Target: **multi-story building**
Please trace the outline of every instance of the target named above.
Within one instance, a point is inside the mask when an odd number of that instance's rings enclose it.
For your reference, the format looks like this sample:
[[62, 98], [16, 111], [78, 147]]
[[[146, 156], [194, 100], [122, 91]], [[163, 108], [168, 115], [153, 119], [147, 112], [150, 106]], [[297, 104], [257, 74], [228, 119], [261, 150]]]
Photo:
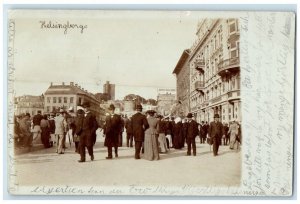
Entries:
[[115, 100], [115, 84], [110, 84], [108, 80], [103, 86], [103, 93], [108, 95], [109, 96], [109, 100]]
[[198, 122], [203, 121], [212, 121], [215, 113], [219, 114], [222, 122], [226, 122], [234, 120], [241, 121], [240, 79], [239, 40], [239, 32], [238, 19], [205, 19], [198, 23], [197, 34], [197, 38], [196, 43], [192, 46], [189, 59], [190, 71], [190, 106], [191, 110]]
[[158, 113], [163, 115], [167, 115], [171, 114], [171, 110], [174, 103], [176, 103], [176, 99], [175, 101], [176, 95], [174, 93], [170, 93], [166, 92], [168, 93], [159, 93], [157, 99], [157, 111]]
[[17, 115], [28, 113], [32, 115], [36, 115], [38, 111], [42, 111], [40, 112], [44, 113], [44, 97], [43, 95], [39, 96], [25, 95], [23, 96], [15, 97], [14, 106], [15, 107], [14, 114]]
[[73, 107], [74, 111], [77, 112], [77, 106], [83, 105], [82, 104], [87, 101], [90, 102], [91, 108], [90, 106], [91, 111], [95, 113], [98, 116], [96, 117], [100, 116], [101, 112], [100, 107], [100, 101], [96, 99], [94, 95], [81, 87], [77, 84], [75, 84], [72, 82], [68, 85], [63, 82], [62, 84], [56, 85], [52, 83], [46, 91], [44, 95], [44, 112], [57, 112], [61, 107], [65, 110], [69, 109], [69, 108]]
[[174, 70], [173, 69], [173, 74], [176, 74], [176, 85], [177, 85], [176, 89], [177, 89], [176, 93], [176, 98], [178, 102], [174, 111], [175, 116], [176, 115], [183, 116], [187, 115], [188, 112], [190, 112], [189, 106], [190, 94], [190, 75], [189, 58], [190, 50], [186, 49], [188, 50], [184, 50]]

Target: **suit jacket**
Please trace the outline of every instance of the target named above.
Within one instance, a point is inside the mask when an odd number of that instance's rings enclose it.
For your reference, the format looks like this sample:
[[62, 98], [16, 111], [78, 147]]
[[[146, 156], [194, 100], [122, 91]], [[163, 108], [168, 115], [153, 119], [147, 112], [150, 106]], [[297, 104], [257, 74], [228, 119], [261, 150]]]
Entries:
[[187, 122], [187, 133], [186, 137], [192, 139], [196, 137], [198, 135], [199, 135], [198, 123], [196, 121], [192, 120], [189, 122]]
[[125, 121], [125, 126], [127, 134], [132, 134], [131, 120], [132, 119], [128, 119], [126, 120]]
[[90, 112], [85, 115], [87, 116], [84, 116], [82, 126], [82, 133], [80, 137], [80, 143], [83, 145], [89, 146], [93, 146], [94, 143], [96, 139], [96, 131], [98, 127], [98, 125], [95, 116]]
[[144, 135], [145, 130], [149, 128], [149, 125], [145, 115], [144, 115], [139, 112], [138, 112], [132, 116], [131, 123], [132, 131], [134, 138], [134, 140], [140, 142], [144, 141], [144, 139], [145, 133]]
[[118, 145], [118, 137], [121, 131], [122, 127], [122, 120], [120, 116], [120, 115], [115, 114], [113, 115], [108, 115], [106, 118], [106, 123], [104, 133], [106, 135], [105, 142], [104, 141], [105, 146], [113, 146]]
[[209, 131], [208, 131], [211, 138], [221, 138], [223, 134], [223, 126], [221, 122], [217, 122], [217, 123], [213, 121], [214, 122], [211, 122], [209, 127]]

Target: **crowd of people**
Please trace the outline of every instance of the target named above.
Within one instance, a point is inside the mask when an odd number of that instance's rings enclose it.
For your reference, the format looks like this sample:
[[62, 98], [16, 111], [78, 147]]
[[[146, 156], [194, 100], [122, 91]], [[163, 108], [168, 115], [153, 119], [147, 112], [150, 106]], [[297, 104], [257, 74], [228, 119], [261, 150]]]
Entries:
[[57, 114], [42, 115], [40, 111], [36, 115], [31, 118], [30, 114], [24, 114], [15, 118], [15, 144], [21, 147], [32, 147], [33, 141], [41, 141], [45, 148], [49, 148], [55, 145], [57, 154], [64, 154], [66, 147], [66, 140], [75, 143], [75, 152], [81, 155], [78, 162], [86, 162], [86, 148], [92, 161], [94, 160], [94, 155], [93, 148], [96, 142], [96, 130], [99, 128], [103, 130], [103, 134], [105, 138], [104, 144], [107, 148], [107, 155], [106, 159], [113, 159], [113, 148], [114, 150], [114, 156], [118, 158], [118, 147], [122, 146], [123, 142], [123, 133], [126, 133], [126, 145], [130, 148], [135, 147], [134, 159], [140, 159], [142, 153], [144, 159], [150, 160], [159, 160], [159, 154], [167, 154], [170, 148], [181, 149], [187, 145], [187, 156], [196, 156], [196, 137], [199, 136], [201, 144], [207, 143], [213, 146], [213, 155], [217, 157], [220, 144], [229, 145], [229, 149], [238, 149], [241, 142], [241, 125], [234, 121], [229, 124], [220, 122], [218, 113], [214, 115], [214, 119], [211, 123], [205, 122], [197, 123], [190, 112], [185, 118], [158, 115], [154, 110], [147, 111], [144, 115], [141, 105], [137, 105], [135, 114], [130, 117], [115, 114], [115, 108], [113, 104], [110, 105], [103, 125], [99, 125], [94, 114], [89, 110], [90, 106], [89, 102], [84, 102], [82, 106], [77, 108], [77, 114], [75, 114], [72, 108], [67, 112], [62, 109]]

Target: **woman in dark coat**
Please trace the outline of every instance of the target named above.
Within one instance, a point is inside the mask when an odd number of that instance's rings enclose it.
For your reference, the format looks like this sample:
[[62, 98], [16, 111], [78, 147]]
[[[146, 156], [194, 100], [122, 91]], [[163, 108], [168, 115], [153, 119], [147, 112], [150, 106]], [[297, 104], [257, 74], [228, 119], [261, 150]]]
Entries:
[[175, 119], [175, 124], [173, 130], [174, 136], [173, 145], [175, 149], [181, 149], [183, 147], [182, 144], [183, 137], [182, 130], [183, 126], [181, 121], [181, 117], [180, 119], [179, 117]]
[[41, 135], [41, 139], [43, 144], [45, 148], [49, 148], [50, 146], [50, 125], [47, 119], [48, 118], [47, 115], [44, 115], [40, 123], [41, 131], [42, 129]]

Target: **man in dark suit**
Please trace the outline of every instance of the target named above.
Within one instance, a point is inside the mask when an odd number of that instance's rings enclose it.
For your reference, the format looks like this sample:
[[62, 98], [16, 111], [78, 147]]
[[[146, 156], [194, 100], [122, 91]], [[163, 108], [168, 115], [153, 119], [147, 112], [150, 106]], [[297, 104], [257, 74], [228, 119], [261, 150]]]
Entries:
[[122, 122], [121, 119], [120, 115], [114, 113], [115, 109], [114, 105], [112, 104], [111, 104], [108, 109], [109, 111], [109, 115], [106, 116], [106, 121], [105, 130], [104, 134], [106, 135], [105, 140], [105, 146], [107, 146], [108, 154], [109, 155], [105, 158], [108, 159], [112, 159], [112, 149], [114, 146], [115, 152], [115, 157], [118, 157], [118, 150], [119, 136], [121, 129]]
[[135, 159], [140, 159], [140, 153], [144, 139], [144, 134], [145, 130], [149, 128], [149, 125], [147, 121], [146, 116], [141, 113], [142, 109], [142, 107], [139, 103], [136, 108], [137, 112], [132, 117], [131, 121], [132, 133], [134, 138], [135, 144]]
[[127, 118], [125, 115], [125, 125], [127, 137], [126, 140], [127, 138], [127, 147], [133, 147], [133, 140], [132, 131], [131, 122], [131, 118]]
[[196, 146], [195, 139], [198, 134], [199, 134], [198, 125], [196, 121], [192, 119], [193, 115], [190, 113], [188, 113], [187, 118], [188, 118], [187, 127], [187, 133], [186, 137], [188, 149], [187, 152], [187, 156], [190, 156], [191, 154], [191, 145], [193, 149], [193, 155], [196, 156]]
[[81, 159], [77, 162], [85, 162], [85, 148], [87, 148], [92, 161], [94, 160], [93, 148], [94, 142], [94, 136], [96, 131], [98, 127], [95, 116], [90, 112], [90, 103], [88, 102], [84, 102], [82, 106], [84, 109], [85, 114], [83, 119], [82, 126], [82, 130], [80, 136], [80, 143], [79, 145], [80, 149], [80, 153]]
[[218, 151], [221, 140], [223, 133], [223, 126], [221, 122], [219, 122], [219, 114], [215, 114], [214, 117], [214, 121], [210, 123], [209, 129], [208, 133], [210, 137], [210, 144], [213, 144], [213, 152], [214, 156], [216, 156], [218, 155]]

